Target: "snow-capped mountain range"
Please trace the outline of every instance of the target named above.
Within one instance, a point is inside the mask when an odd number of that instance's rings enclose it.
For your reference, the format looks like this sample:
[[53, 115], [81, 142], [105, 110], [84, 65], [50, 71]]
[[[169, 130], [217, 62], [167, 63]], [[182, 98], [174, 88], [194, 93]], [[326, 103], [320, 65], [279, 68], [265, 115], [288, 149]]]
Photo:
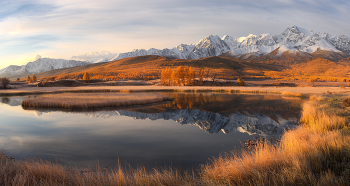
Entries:
[[285, 52], [291, 52], [293, 53], [300, 52], [301, 54], [308, 53], [312, 54], [318, 50], [324, 50], [343, 54], [350, 57], [350, 38], [344, 35], [339, 35], [333, 36], [327, 33], [317, 32], [313, 30], [309, 30], [293, 25], [284, 30], [280, 35], [263, 34], [259, 36], [250, 34], [246, 37], [234, 38], [230, 36], [226, 35], [221, 38], [218, 36], [210, 35], [196, 43], [190, 44], [182, 44], [171, 49], [158, 49], [152, 48], [148, 50], [142, 49], [136, 49], [130, 52], [117, 54], [106, 51], [96, 52], [90, 52], [86, 54], [72, 57], [74, 59], [85, 60], [85, 62], [80, 61], [57, 59], [41, 58], [35, 61], [22, 66], [18, 66], [12, 65], [0, 70], [0, 75], [9, 74], [11, 75], [28, 73], [31, 74], [57, 69], [66, 68], [77, 66], [85, 65], [90, 63], [105, 62], [132, 57], [148, 55], [156, 55], [178, 59], [198, 59], [207, 57], [224, 55], [241, 58], [240, 57], [247, 55], [256, 57], [269, 54], [274, 51], [274, 54], [280, 55]]
[[0, 75], [10, 75], [29, 74], [33, 74], [58, 69], [68, 68], [77, 66], [81, 66], [86, 65], [91, 63], [84, 61], [67, 60], [61, 59], [42, 58], [40, 58], [33, 62], [30, 62], [25, 65], [20, 66], [12, 65], [0, 70]]
[[196, 43], [188, 45], [182, 44], [172, 49], [166, 49], [160, 50], [152, 48], [148, 50], [140, 49], [133, 50], [132, 52], [122, 53], [118, 54], [114, 59], [119, 59], [138, 56], [149, 55], [157, 55], [180, 59], [198, 59], [213, 56], [218, 56], [227, 53], [233, 56], [239, 57], [243, 55], [250, 54], [257, 56], [266, 55], [278, 49], [278, 55], [280, 55], [284, 52], [288, 51], [293, 52], [308, 53], [312, 53], [318, 50], [323, 50], [337, 52], [341, 52], [347, 55], [350, 55], [350, 38], [344, 35], [334, 36], [327, 33], [317, 32], [313, 30], [308, 30], [294, 25], [289, 27], [279, 35], [261, 34], [263, 35], [258, 36], [250, 34], [246, 37], [234, 38], [227, 35], [221, 38], [217, 36], [210, 35]]
[[[230, 36], [226, 35], [221, 38], [218, 36], [210, 35], [196, 43], [190, 44], [182, 44], [171, 49], [163, 49], [161, 50], [153, 48], [148, 50], [142, 49], [135, 49], [130, 52], [116, 54], [114, 57], [111, 52], [106, 55], [98, 53], [90, 53], [81, 56], [96, 56], [96, 60], [89, 60], [92, 62], [103, 62], [138, 56], [151, 55], [156, 55], [178, 59], [197, 59], [225, 54], [231, 56], [239, 57], [248, 54], [256, 56], [265, 55], [277, 50], [277, 55], [281, 55], [283, 52], [290, 51], [288, 52], [312, 53], [318, 50], [323, 50], [342, 53], [350, 57], [350, 38], [344, 35], [339, 35], [333, 36], [327, 33], [317, 32], [313, 30], [309, 30], [293, 25], [286, 29], [279, 35], [262, 34], [258, 36], [250, 34], [246, 37], [234, 38]], [[72, 57], [77, 58], [77, 55]]]

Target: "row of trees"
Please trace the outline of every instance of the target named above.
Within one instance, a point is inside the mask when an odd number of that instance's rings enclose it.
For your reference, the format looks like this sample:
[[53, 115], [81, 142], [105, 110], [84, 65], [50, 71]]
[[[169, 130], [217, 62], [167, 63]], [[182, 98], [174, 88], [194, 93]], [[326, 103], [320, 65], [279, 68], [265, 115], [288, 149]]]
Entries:
[[[195, 84], [196, 73], [193, 71], [192, 67], [187, 67], [189, 66], [183, 67], [184, 66], [180, 66], [177, 68], [178, 69], [173, 71], [171, 68], [166, 68], [162, 70], [161, 75], [161, 84], [168, 86], [191, 86]], [[204, 72], [203, 69], [200, 69], [199, 74], [199, 82], [200, 86], [202, 84]]]
[[34, 75], [33, 74], [32, 78], [29, 76], [27, 76], [26, 82], [29, 83], [36, 82], [37, 81], [37, 77]]

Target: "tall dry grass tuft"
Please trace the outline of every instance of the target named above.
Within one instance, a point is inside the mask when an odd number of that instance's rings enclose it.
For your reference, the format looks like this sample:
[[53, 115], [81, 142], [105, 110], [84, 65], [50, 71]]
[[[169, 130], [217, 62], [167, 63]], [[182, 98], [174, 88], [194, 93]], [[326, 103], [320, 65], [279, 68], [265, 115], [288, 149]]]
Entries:
[[116, 170], [102, 171], [101, 169], [91, 172], [83, 172], [76, 169], [74, 170], [66, 170], [63, 166], [41, 161], [36, 162], [27, 160], [29, 161], [17, 161], [0, 166], [0, 185], [25, 186], [30, 186], [34, 185], [43, 186], [51, 185], [60, 186], [104, 186], [108, 185], [115, 186], [127, 186], [131, 185], [140, 186], [177, 185], [199, 185], [198, 181], [195, 177], [191, 177], [189, 173], [181, 173], [177, 170], [171, 168], [155, 169], [152, 171], [146, 171], [144, 167], [139, 168], [127, 172], [120, 168]]
[[285, 91], [283, 91], [282, 94], [283, 95], [293, 96], [298, 97], [309, 97], [309, 95], [308, 94], [296, 93]]
[[315, 102], [308, 102], [304, 103], [303, 108], [301, 120], [303, 124], [303, 128], [304, 127], [314, 132], [326, 132], [331, 130], [340, 129], [344, 128], [346, 126], [346, 122], [347, 122], [345, 117], [337, 115], [337, 112], [340, 112], [339, 109], [333, 108], [328, 104], [326, 103], [322, 104]]

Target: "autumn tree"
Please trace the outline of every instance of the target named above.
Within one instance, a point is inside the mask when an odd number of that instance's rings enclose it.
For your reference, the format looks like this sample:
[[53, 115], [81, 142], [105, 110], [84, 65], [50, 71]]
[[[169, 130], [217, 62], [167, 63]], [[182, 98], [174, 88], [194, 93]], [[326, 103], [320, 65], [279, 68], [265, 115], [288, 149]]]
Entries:
[[185, 80], [185, 75], [184, 68], [181, 66], [179, 66], [176, 72], [176, 82], [178, 86], [182, 86], [186, 83], [184, 82]]
[[32, 80], [34, 82], [38, 81], [37, 80], [37, 79], [36, 75], [33, 75]]
[[237, 79], [237, 82], [239, 86], [245, 86], [245, 81], [240, 79]]
[[194, 84], [194, 77], [195, 75], [193, 70], [192, 67], [188, 67], [187, 65], [185, 72], [186, 72], [185, 75], [185, 85], [190, 86]]
[[90, 81], [90, 76], [86, 71], [85, 74], [83, 76], [83, 80], [85, 83], [89, 83]]
[[32, 79], [31, 80], [30, 76], [27, 76], [26, 82], [29, 83], [31, 83]]
[[171, 68], [166, 68], [162, 70], [161, 75], [161, 84], [168, 86], [172, 85], [171, 84], [171, 76], [172, 72]]
[[16, 81], [20, 81], [20, 78], [17, 78]]
[[202, 85], [204, 74], [204, 70], [202, 69], [200, 69], [199, 74], [199, 85]]
[[5, 77], [4, 78], [0, 78], [0, 81], [2, 85], [2, 89], [3, 87], [5, 90], [6, 86], [10, 83], [10, 80]]
[[171, 85], [174, 86], [177, 84], [176, 81], [176, 72], [174, 71], [172, 71], [170, 78]]

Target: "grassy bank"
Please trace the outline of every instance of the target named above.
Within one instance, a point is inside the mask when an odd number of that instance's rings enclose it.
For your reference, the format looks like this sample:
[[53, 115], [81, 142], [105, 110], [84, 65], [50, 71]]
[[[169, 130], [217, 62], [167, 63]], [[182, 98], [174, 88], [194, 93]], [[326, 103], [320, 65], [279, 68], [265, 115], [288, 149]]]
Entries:
[[75, 109], [88, 109], [109, 107], [113, 107], [134, 105], [138, 105], [154, 103], [159, 102], [173, 100], [170, 97], [158, 94], [142, 93], [129, 94], [123, 93], [114, 94], [108, 93], [90, 93], [86, 94], [82, 93], [83, 94], [63, 94], [47, 95], [39, 98], [33, 99], [24, 100], [22, 103], [22, 107], [27, 108], [52, 108]]
[[83, 172], [76, 170], [67, 170], [62, 166], [44, 162], [21, 161], [9, 162], [1, 161], [0, 172], [0, 185], [350, 185], [350, 140], [349, 111], [341, 107], [341, 99], [336, 97], [319, 97], [313, 96], [303, 105], [302, 118], [302, 126], [297, 129], [286, 132], [278, 145], [273, 145], [266, 143], [258, 145], [255, 150], [243, 151], [241, 157], [233, 154], [215, 158], [195, 171], [183, 172], [172, 169], [164, 169], [149, 171], [141, 168], [125, 172], [122, 168], [112, 171], [108, 171], [101, 169], [94, 172]]
[[215, 180], [223, 183], [235, 185], [350, 185], [350, 149], [349, 112], [339, 107], [339, 99], [332, 98], [324, 99], [316, 96], [311, 98], [320, 100], [307, 102], [303, 105], [302, 120], [302, 126], [295, 130], [287, 132], [282, 137], [281, 143], [275, 146], [267, 144], [261, 144], [255, 151], [247, 152], [243, 152], [242, 157], [229, 156], [217, 158], [207, 165], [203, 166], [202, 173], [206, 179]]

